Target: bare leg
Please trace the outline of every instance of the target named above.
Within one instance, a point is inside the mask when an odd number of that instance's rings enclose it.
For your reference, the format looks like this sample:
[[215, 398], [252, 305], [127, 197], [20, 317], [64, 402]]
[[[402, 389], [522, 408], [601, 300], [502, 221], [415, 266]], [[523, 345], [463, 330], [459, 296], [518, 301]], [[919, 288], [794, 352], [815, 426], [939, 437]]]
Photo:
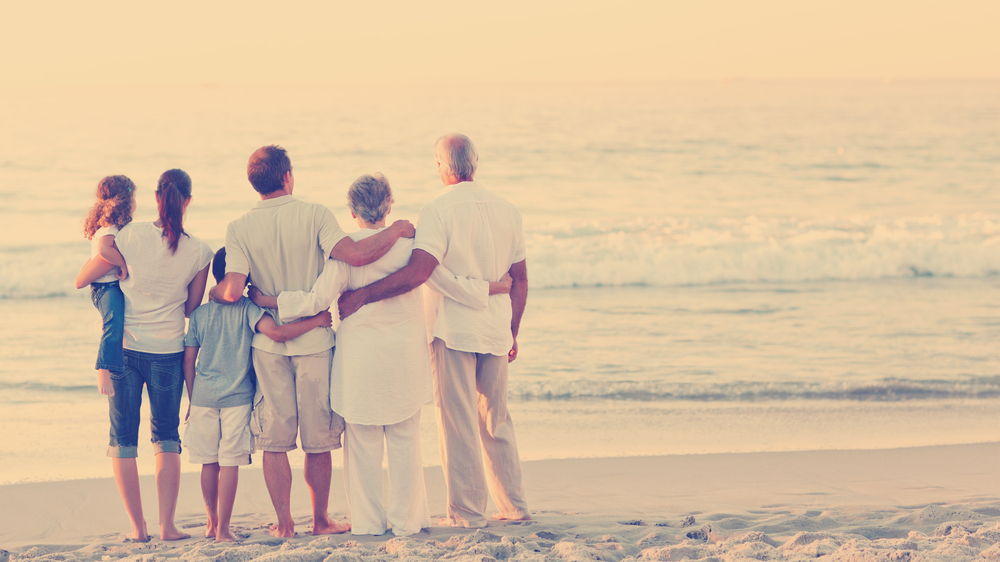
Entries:
[[113, 396], [115, 394], [113, 385], [110, 376], [110, 371], [106, 369], [99, 369], [97, 376], [97, 386], [99, 391], [102, 395]]
[[208, 539], [216, 537], [219, 526], [218, 504], [219, 496], [219, 480], [220, 468], [217, 462], [209, 464], [204, 464], [201, 473], [201, 486], [208, 519], [205, 535]]
[[316, 535], [345, 533], [351, 529], [350, 524], [331, 520], [327, 512], [332, 470], [331, 452], [324, 453], [306, 453], [305, 458], [304, 476], [310, 491], [313, 508], [314, 522], [312, 534]]
[[271, 536], [286, 538], [295, 537], [294, 524], [290, 511], [290, 497], [292, 476], [287, 454], [283, 452], [265, 452], [263, 454], [263, 468], [265, 480], [272, 503], [278, 519], [278, 523], [272, 526], [270, 532]]
[[163, 452], [156, 455], [156, 480], [159, 508], [159, 515], [161, 534], [160, 539], [166, 541], [190, 538], [189, 534], [179, 531], [174, 524], [174, 518], [179, 491], [180, 477], [180, 453]]
[[145, 521], [143, 516], [137, 467], [136, 458], [112, 458], [113, 470], [116, 482], [127, 513], [131, 521], [132, 529], [127, 538], [141, 542], [149, 541]]
[[221, 467], [219, 482], [219, 515], [216, 540], [217, 543], [226, 542], [235, 542], [235, 538], [232, 534], [230, 528], [230, 523], [238, 484], [239, 472], [239, 466], [228, 466], [226, 467]]

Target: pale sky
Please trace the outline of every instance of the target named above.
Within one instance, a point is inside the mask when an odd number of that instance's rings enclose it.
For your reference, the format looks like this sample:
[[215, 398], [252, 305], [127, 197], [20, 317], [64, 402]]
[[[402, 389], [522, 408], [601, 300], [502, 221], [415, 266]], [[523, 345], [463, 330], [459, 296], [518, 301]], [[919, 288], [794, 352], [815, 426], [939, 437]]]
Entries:
[[455, 85], [465, 81], [635, 81], [746, 79], [817, 79], [1000, 78], [1000, 0], [825, 0], [645, 0], [507, 0], [503, 2], [411, 1], [212, 2], [183, 0], [157, 4], [130, 1], [88, 2], [18, 2], [4, 7], [5, 30], [0, 36], [0, 85], [212, 83], [322, 83], [367, 80], [440, 82]]

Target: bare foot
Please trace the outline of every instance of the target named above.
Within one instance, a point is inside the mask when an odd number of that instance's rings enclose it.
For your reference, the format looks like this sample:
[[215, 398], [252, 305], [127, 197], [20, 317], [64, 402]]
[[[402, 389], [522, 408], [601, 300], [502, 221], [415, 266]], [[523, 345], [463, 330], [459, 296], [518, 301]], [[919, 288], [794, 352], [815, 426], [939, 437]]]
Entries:
[[269, 534], [274, 537], [281, 538], [292, 538], [296, 536], [294, 529], [294, 523], [286, 527], [280, 524], [273, 524], [270, 528]]
[[503, 521], [531, 521], [531, 515], [526, 515], [521, 517], [515, 516], [507, 516], [502, 513], [498, 512], [493, 514], [492, 517], [494, 520]]
[[160, 539], [164, 541], [172, 541], [190, 538], [190, 534], [181, 532], [173, 524], [168, 527], [161, 527], [161, 534]]
[[236, 537], [232, 534], [228, 528], [218, 531], [215, 542], [218, 543], [225, 543], [236, 542]]
[[350, 523], [334, 521], [327, 516], [324, 520], [319, 520], [314, 522], [314, 526], [312, 532], [313, 535], [317, 535], [338, 534], [345, 533], [351, 530], [351, 526]]
[[106, 369], [99, 369], [97, 376], [97, 384], [99, 392], [103, 395], [106, 395], [110, 397], [115, 395], [114, 388], [110, 376], [110, 371]]
[[143, 521], [142, 528], [141, 530], [133, 527], [132, 531], [125, 536], [124, 542], [137, 542], [144, 543], [150, 541], [150, 536], [148, 535], [145, 521]]

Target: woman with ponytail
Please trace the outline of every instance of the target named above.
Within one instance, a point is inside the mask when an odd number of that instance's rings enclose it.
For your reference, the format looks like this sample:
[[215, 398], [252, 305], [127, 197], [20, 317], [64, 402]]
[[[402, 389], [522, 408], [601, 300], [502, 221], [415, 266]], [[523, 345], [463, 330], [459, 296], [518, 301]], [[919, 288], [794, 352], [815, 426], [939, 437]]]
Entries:
[[207, 244], [185, 232], [183, 226], [184, 213], [191, 200], [191, 179], [183, 170], [173, 169], [161, 174], [156, 191], [159, 218], [155, 222], [131, 223], [120, 231], [115, 241], [128, 266], [128, 277], [120, 285], [126, 299], [124, 335], [125, 370], [121, 373], [112, 373], [114, 393], [110, 398], [111, 435], [108, 456], [112, 458], [115, 478], [133, 528], [129, 539], [144, 541], [149, 539], [142, 510], [136, 461], [142, 387], [146, 386], [150, 407], [152, 440], [155, 454], [161, 540], [177, 540], [189, 537], [175, 527], [174, 516], [179, 489], [180, 463], [179, 411], [184, 382], [183, 370], [185, 318], [202, 302], [213, 253]]

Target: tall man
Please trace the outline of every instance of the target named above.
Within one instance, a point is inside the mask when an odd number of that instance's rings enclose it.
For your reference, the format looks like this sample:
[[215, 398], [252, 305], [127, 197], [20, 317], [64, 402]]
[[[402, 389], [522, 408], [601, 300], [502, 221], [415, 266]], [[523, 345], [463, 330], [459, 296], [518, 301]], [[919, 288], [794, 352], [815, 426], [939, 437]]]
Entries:
[[439, 263], [458, 276], [497, 281], [509, 270], [513, 280], [509, 296], [491, 297], [487, 310], [479, 312], [433, 292], [437, 320], [433, 331], [432, 362], [435, 400], [448, 499], [446, 526], [486, 527], [487, 486], [499, 511], [494, 519], [530, 519], [522, 484], [521, 469], [512, 421], [507, 410], [507, 363], [517, 358], [517, 335], [527, 296], [526, 254], [520, 214], [512, 204], [487, 190], [474, 179], [479, 157], [471, 141], [464, 135], [454, 134], [439, 138], [435, 151], [439, 174], [445, 188], [422, 209], [410, 264], [376, 283], [342, 295], [339, 303], [341, 318], [348, 316], [364, 305], [407, 292], [425, 282]]
[[[252, 426], [263, 454], [264, 477], [278, 520], [270, 532], [277, 537], [294, 537], [294, 524], [290, 510], [291, 473], [287, 452], [296, 448], [297, 433], [305, 455], [304, 477], [311, 494], [313, 509], [313, 534], [343, 533], [351, 526], [331, 520], [327, 512], [332, 467], [330, 450], [340, 448], [345, 421], [329, 406], [329, 381], [335, 335], [331, 328], [318, 328], [287, 342], [276, 342], [259, 332], [253, 339], [253, 362], [260, 391], [254, 407]], [[227, 264], [225, 279], [209, 292], [214, 301], [234, 303], [243, 295], [248, 275], [265, 294], [276, 295], [283, 291], [310, 291], [328, 256], [359, 267], [381, 258], [400, 237], [412, 237], [415, 231], [409, 221], [398, 221], [380, 234], [355, 242], [343, 232], [333, 214], [322, 205], [303, 202], [292, 197], [294, 182], [290, 160], [283, 148], [271, 145], [260, 148], [251, 155], [247, 170], [249, 182], [262, 198], [255, 208], [229, 225], [226, 238]], [[277, 323], [280, 315], [271, 312]]]

